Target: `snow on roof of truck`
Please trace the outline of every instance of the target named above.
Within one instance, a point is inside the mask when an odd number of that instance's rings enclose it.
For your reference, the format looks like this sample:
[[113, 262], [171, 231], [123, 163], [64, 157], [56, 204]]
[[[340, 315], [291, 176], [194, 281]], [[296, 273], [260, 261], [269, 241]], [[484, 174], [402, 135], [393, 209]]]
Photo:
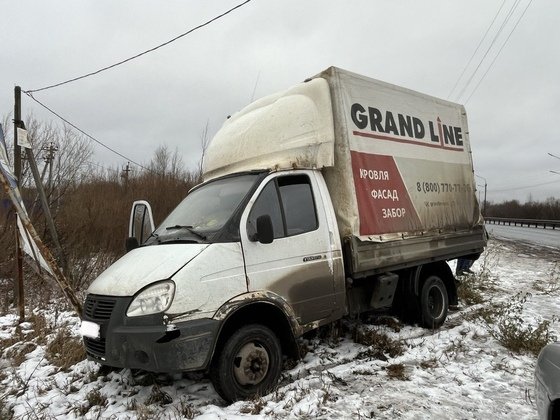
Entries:
[[333, 114], [328, 83], [325, 79], [318, 78], [297, 85], [285, 91], [259, 99], [228, 118], [209, 145], [204, 157], [204, 181], [235, 172], [260, 169], [319, 168], [334, 165], [334, 133]]

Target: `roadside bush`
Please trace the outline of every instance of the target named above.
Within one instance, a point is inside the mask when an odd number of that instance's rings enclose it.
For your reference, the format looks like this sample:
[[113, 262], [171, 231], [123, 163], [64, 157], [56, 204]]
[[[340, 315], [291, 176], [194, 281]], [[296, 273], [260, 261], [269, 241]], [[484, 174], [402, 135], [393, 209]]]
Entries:
[[559, 319], [555, 317], [551, 320], [543, 320], [535, 324], [528, 324], [526, 320], [523, 316], [524, 305], [531, 296], [529, 293], [521, 294], [516, 295], [510, 301], [496, 304], [484, 310], [479, 315], [485, 324], [491, 335], [510, 351], [517, 353], [530, 353], [536, 357], [545, 345], [556, 340], [556, 337], [550, 329], [551, 325]]
[[546, 278], [538, 278], [533, 282], [533, 286], [535, 290], [541, 293], [546, 294], [557, 294], [560, 290], [560, 265], [556, 262], [547, 274]]
[[474, 305], [483, 303], [488, 300], [488, 293], [495, 289], [497, 278], [492, 275], [492, 269], [499, 264], [500, 255], [501, 255], [499, 247], [494, 246], [486, 249], [478, 261], [479, 269], [477, 273], [462, 276], [458, 277], [458, 285], [457, 289], [459, 300], [467, 305]]
[[473, 305], [483, 303], [485, 299], [482, 292], [483, 288], [481, 284], [480, 278], [474, 275], [470, 275], [468, 276], [464, 276], [459, 282], [457, 289], [458, 297], [460, 301], [467, 305]]

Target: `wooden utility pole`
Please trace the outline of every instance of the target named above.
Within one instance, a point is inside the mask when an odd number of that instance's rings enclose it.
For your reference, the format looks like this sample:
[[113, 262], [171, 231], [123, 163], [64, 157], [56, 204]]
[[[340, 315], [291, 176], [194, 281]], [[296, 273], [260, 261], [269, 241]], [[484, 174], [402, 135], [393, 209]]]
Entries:
[[[14, 223], [16, 240], [16, 250], [15, 285], [15, 294], [17, 298], [19, 317], [19, 321], [23, 322], [25, 318], [24, 293], [23, 276], [23, 261], [22, 248], [17, 225], [17, 212], [16, 214], [16, 223]], [[21, 188], [21, 178], [22, 174], [21, 157], [21, 150], [17, 140], [17, 129], [19, 126], [21, 119], [21, 88], [17, 85], [14, 92], [15, 98], [14, 105], [14, 174], [16, 178], [18, 188]]]
[[58, 147], [55, 146], [53, 142], [51, 142], [49, 146], [48, 151], [47, 159], [46, 163], [49, 167], [48, 188], [49, 195], [50, 194], [52, 194], [52, 175], [54, 158], [54, 154], [57, 150], [58, 152]]
[[127, 164], [125, 168], [123, 168], [121, 176], [124, 180], [125, 192], [127, 191], [129, 176], [129, 172], [131, 171], [130, 166], [130, 162], [127, 162]]

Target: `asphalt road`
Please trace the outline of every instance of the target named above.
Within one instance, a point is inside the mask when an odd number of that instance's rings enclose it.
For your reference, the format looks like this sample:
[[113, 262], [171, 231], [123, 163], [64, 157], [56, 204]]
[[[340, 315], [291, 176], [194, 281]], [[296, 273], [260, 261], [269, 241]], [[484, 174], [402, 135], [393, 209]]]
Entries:
[[560, 229], [553, 230], [549, 228], [547, 229], [531, 227], [509, 226], [491, 224], [487, 223], [486, 228], [490, 235], [500, 239], [505, 239], [517, 241], [560, 249]]

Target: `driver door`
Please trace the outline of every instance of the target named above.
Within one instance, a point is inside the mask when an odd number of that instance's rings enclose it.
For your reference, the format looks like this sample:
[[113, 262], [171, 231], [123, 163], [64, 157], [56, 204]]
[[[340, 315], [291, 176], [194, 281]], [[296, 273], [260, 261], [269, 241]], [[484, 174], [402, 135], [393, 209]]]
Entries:
[[[267, 290], [280, 295], [293, 309], [301, 325], [328, 317], [333, 311], [335, 307], [333, 260], [325, 214], [315, 179], [302, 172], [276, 174], [269, 177], [257, 191], [246, 210], [241, 223], [241, 234], [249, 291]], [[257, 217], [267, 214], [271, 217], [274, 231], [274, 241], [268, 245], [255, 240]]]

